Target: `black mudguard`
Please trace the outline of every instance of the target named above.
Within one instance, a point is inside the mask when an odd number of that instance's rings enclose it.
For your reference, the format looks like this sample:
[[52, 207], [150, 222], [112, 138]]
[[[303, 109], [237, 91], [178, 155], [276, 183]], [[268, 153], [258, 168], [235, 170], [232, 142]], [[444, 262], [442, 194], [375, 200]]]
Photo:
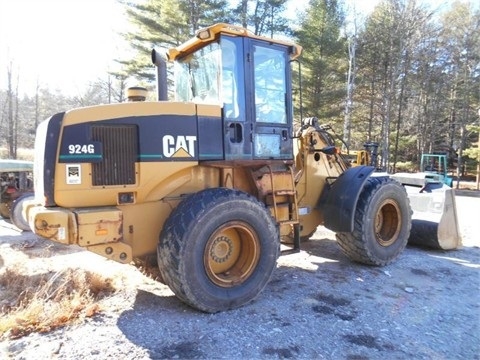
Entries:
[[320, 198], [319, 207], [323, 213], [325, 227], [335, 232], [352, 232], [354, 228], [354, 219], [357, 202], [365, 183], [370, 175], [375, 169], [371, 166], [357, 166], [349, 169], [337, 178], [330, 186], [326, 186], [324, 192]]

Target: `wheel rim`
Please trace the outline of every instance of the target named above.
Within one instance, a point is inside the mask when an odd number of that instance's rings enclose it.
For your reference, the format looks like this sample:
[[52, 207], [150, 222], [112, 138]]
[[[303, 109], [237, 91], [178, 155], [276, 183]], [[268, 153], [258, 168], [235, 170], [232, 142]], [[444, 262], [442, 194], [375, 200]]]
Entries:
[[375, 234], [376, 240], [380, 245], [385, 247], [393, 244], [398, 239], [401, 228], [401, 212], [398, 203], [390, 199], [382, 202], [377, 212], [375, 219]]
[[249, 225], [239, 222], [229, 222], [224, 225], [214, 232], [207, 242], [204, 254], [204, 263], [207, 274], [210, 280], [217, 285], [223, 287], [232, 287], [242, 283], [252, 274], [258, 263], [260, 255], [260, 241], [255, 231]]

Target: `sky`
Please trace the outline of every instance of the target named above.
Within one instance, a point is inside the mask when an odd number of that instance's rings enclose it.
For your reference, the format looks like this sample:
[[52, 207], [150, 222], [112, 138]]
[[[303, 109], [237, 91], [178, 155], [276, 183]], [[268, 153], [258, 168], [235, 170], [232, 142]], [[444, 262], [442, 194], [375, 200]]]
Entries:
[[[117, 68], [114, 59], [125, 58], [126, 48], [118, 33], [127, 31], [129, 24], [125, 17], [123, 8], [114, 0], [0, 0], [0, 89], [6, 89], [8, 64], [13, 62], [13, 72], [19, 76], [18, 80], [20, 93], [33, 94], [38, 83], [42, 87], [63, 91], [67, 95], [72, 96], [82, 94], [87, 84], [93, 82], [106, 75], [107, 71]], [[379, 0], [346, 0], [350, 8], [354, 2], [357, 11], [365, 14], [372, 10]], [[295, 9], [303, 10], [308, 0], [290, 0], [294, 7], [290, 13], [296, 13]], [[444, 0], [436, 3], [451, 3], [451, 0]]]
[[109, 67], [115, 66], [114, 59], [122, 56], [124, 51], [120, 42], [118, 32], [124, 31], [128, 25], [121, 6], [114, 0], [0, 0], [0, 88], [6, 89], [7, 68], [9, 63], [13, 63], [13, 73], [19, 75], [20, 92], [30, 92], [35, 90], [37, 82], [42, 86], [68, 91], [72, 95], [82, 93], [86, 84], [104, 75]]

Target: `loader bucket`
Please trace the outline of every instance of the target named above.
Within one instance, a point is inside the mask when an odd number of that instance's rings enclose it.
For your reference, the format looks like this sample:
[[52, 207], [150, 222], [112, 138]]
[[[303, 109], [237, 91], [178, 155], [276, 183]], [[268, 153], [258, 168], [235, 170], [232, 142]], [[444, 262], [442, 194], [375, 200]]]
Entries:
[[436, 249], [449, 250], [455, 249], [461, 246], [461, 237], [459, 229], [454, 190], [441, 182], [432, 181], [421, 173], [416, 174], [397, 174], [390, 176], [403, 184], [407, 192], [413, 212], [412, 217], [412, 226], [410, 236], [408, 242], [412, 244]]

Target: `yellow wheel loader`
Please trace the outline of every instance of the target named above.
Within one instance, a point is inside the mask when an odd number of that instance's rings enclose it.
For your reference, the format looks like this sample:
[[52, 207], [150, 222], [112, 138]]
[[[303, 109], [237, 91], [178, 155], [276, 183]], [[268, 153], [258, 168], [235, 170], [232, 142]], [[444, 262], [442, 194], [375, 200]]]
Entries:
[[372, 166], [377, 167], [378, 149], [379, 144], [374, 142], [364, 143], [364, 149], [360, 150], [349, 150], [345, 156], [349, 161], [352, 167], [363, 165]]
[[37, 235], [60, 243], [77, 245], [107, 258], [123, 263], [156, 258], [163, 280], [182, 301], [201, 311], [216, 312], [239, 307], [255, 298], [267, 284], [275, 268], [283, 240], [291, 251], [299, 251], [302, 240], [308, 239], [320, 224], [336, 232], [339, 245], [345, 254], [354, 261], [370, 265], [383, 266], [395, 260], [406, 246], [411, 228], [411, 210], [405, 187], [389, 177], [371, 177], [374, 168], [368, 166], [348, 167], [339, 153], [328, 127], [320, 125], [316, 118], [303, 119], [299, 128], [294, 131], [291, 64], [301, 55], [301, 47], [292, 43], [256, 36], [245, 29], [225, 24], [217, 24], [201, 30], [189, 41], [168, 51], [166, 57], [175, 67], [175, 101], [167, 101], [166, 65], [159, 53], [152, 50], [152, 60], [158, 69], [158, 101], [137, 101], [75, 109], [54, 115], [38, 126], [35, 147], [35, 200], [24, 205], [31, 227]]

